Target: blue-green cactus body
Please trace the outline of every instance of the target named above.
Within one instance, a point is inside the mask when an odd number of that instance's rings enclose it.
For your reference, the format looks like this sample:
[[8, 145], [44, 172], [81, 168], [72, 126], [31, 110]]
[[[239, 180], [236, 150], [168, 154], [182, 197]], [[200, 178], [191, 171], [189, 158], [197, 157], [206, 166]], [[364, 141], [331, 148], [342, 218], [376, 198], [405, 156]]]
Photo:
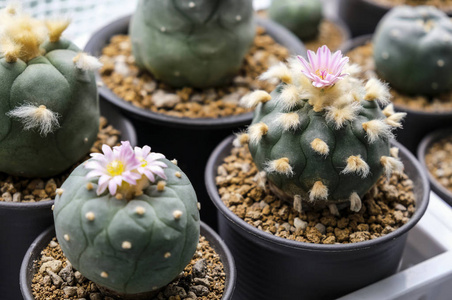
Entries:
[[[283, 84], [271, 93], [271, 101], [258, 105], [252, 124], [265, 123], [268, 127], [268, 131], [258, 143], [249, 142], [249, 148], [258, 169], [267, 173], [267, 178], [276, 194], [290, 201], [298, 194], [303, 201], [319, 207], [329, 204], [338, 204], [344, 202], [350, 202], [350, 197], [355, 192], [360, 198], [373, 186], [382, 174], [384, 169], [380, 161], [382, 156], [389, 156], [390, 147], [388, 138], [382, 138], [372, 142], [368, 141], [367, 134], [362, 124], [372, 120], [380, 120], [385, 118], [377, 102], [361, 100], [361, 109], [354, 121], [348, 121], [339, 129], [325, 117], [326, 111], [315, 112], [307, 99], [299, 99], [299, 105], [288, 111], [279, 105], [282, 90], [287, 84]], [[369, 174], [364, 178], [358, 173], [343, 173], [349, 156], [359, 156], [366, 162], [370, 170]], [[287, 158], [292, 169], [292, 174], [285, 174], [280, 172], [268, 171], [268, 163], [283, 157]], [[282, 115], [289, 113], [297, 113], [300, 121], [295, 129], [284, 130], [277, 121]], [[327, 199], [319, 200], [310, 198], [310, 192], [316, 182], [320, 182], [327, 188], [328, 194]], [[326, 155], [314, 150], [311, 144], [315, 139], [321, 139], [330, 149]]]
[[[165, 159], [161, 159], [169, 167], [164, 170], [167, 178], [164, 190], [159, 192], [156, 184], [152, 184], [144, 190], [144, 194], [129, 201], [124, 199], [119, 200], [107, 193], [97, 197], [96, 190], [97, 184], [95, 179], [85, 179], [88, 172], [82, 165], [75, 169], [62, 186], [63, 194], [56, 197], [54, 215], [57, 238], [63, 251], [73, 266], [85, 276], [98, 284], [120, 293], [133, 294], [155, 290], [173, 280], [189, 263], [196, 249], [200, 234], [199, 216], [195, 191], [185, 174], [176, 165]], [[86, 187], [92, 184], [92, 189]], [[157, 177], [157, 181], [163, 180]]]
[[174, 87], [188, 86], [202, 88], [223, 85], [239, 71], [245, 56], [255, 36], [255, 29], [253, 21], [253, 9], [251, 0], [207, 0], [177, 1], [157, 0], [151, 1], [141, 0], [131, 21], [130, 32], [133, 54], [139, 67], [149, 70], [156, 78], [165, 82]]
[[373, 40], [375, 65], [379, 76], [390, 83], [392, 87], [401, 92], [408, 94], [419, 94], [429, 96], [450, 90], [452, 86], [452, 22], [445, 13], [433, 7], [425, 6], [412, 7], [408, 6], [400, 6], [391, 10], [380, 22], [376, 30]]
[[284, 26], [290, 30], [302, 40], [310, 40], [318, 36], [320, 23], [323, 17], [322, 12], [322, 4], [320, 0], [273, 0], [268, 11], [270, 18]]
[[[99, 113], [97, 88], [93, 72], [76, 68], [72, 59], [81, 51], [73, 44], [65, 39], [54, 43], [48, 42], [40, 46], [46, 54], [32, 59], [26, 63], [19, 59], [15, 62], [7, 62], [4, 56], [0, 56], [0, 116], [0, 171], [10, 174], [31, 177], [46, 177], [55, 175], [67, 169], [88, 153], [97, 136], [99, 124]], [[44, 136], [36, 130], [24, 130], [23, 121], [7, 116], [8, 112], [25, 104], [44, 105], [53, 112], [58, 114], [59, 128]]]

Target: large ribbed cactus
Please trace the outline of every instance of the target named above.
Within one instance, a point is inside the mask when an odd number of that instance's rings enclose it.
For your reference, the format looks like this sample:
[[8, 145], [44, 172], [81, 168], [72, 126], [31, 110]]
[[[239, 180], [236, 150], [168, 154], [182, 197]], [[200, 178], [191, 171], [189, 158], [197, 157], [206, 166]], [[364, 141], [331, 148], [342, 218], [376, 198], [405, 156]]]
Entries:
[[165, 82], [174, 87], [188, 86], [202, 88], [223, 85], [239, 71], [244, 58], [255, 36], [255, 30], [253, 20], [253, 9], [251, 0], [152, 0], [154, 1], [140, 0], [132, 19], [129, 33], [132, 41], [132, 49], [137, 65], [151, 72], [156, 78]]
[[320, 0], [273, 0], [268, 11], [270, 18], [284, 26], [294, 33], [302, 40], [307, 40], [315, 38], [318, 35], [320, 23], [323, 17], [322, 12], [322, 4]]
[[[377, 102], [388, 103], [389, 93], [385, 85], [375, 79], [369, 80], [365, 86], [358, 80], [341, 71], [349, 59], [342, 57], [340, 50], [332, 55], [327, 47], [323, 46], [316, 54], [312, 50], [308, 52], [310, 63], [301, 58], [302, 65], [296, 59], [291, 62], [289, 67], [283, 64], [272, 68], [262, 75], [262, 79], [279, 78], [283, 82], [270, 94], [257, 90], [242, 100], [250, 107], [257, 106], [252, 124], [245, 133], [238, 137], [237, 142], [247, 142], [254, 161], [260, 171], [265, 173], [271, 188], [279, 197], [293, 202], [295, 208], [301, 212], [303, 202], [316, 207], [329, 206], [332, 212], [337, 214], [337, 204], [349, 203], [351, 211], [359, 211], [361, 207], [361, 198], [376, 182], [385, 170], [388, 175], [395, 169], [399, 170], [403, 165], [395, 157], [391, 157], [389, 140], [393, 127], [400, 127], [400, 121], [405, 113], [394, 113], [391, 105], [382, 112]], [[346, 72], [352, 72], [354, 67], [348, 67]]]
[[389, 82], [392, 87], [406, 94], [418, 94], [430, 96], [452, 89], [452, 22], [445, 13], [431, 6], [420, 6], [416, 7], [406, 6], [400, 6], [391, 10], [380, 22], [376, 30], [373, 40], [375, 66], [380, 77]]
[[75, 169], [57, 192], [54, 213], [56, 233], [62, 250], [73, 266], [89, 279], [104, 287], [119, 293], [132, 294], [154, 291], [170, 282], [185, 268], [192, 258], [199, 240], [200, 225], [196, 194], [187, 176], [173, 163], [165, 159], [162, 154], [151, 153], [148, 146], [132, 149], [128, 142], [123, 142], [121, 146], [112, 149], [104, 144], [103, 149], [104, 154], [92, 154], [93, 158]]
[[42, 22], [31, 18], [10, 7], [0, 11], [0, 171], [10, 174], [31, 177], [46, 177], [55, 175], [67, 169], [88, 153], [97, 136], [99, 121], [98, 94], [93, 69], [101, 66], [96, 59], [85, 54], [68, 40], [60, 39], [61, 34], [70, 22], [64, 21]]

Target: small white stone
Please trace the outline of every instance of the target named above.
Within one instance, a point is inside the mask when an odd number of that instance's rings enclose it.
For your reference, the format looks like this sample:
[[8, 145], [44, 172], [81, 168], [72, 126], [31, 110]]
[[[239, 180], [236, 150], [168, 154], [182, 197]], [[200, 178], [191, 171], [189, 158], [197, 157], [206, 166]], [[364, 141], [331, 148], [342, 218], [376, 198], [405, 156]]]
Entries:
[[304, 221], [297, 217], [294, 220], [294, 227], [297, 229], [303, 230], [307, 228], [308, 223]]

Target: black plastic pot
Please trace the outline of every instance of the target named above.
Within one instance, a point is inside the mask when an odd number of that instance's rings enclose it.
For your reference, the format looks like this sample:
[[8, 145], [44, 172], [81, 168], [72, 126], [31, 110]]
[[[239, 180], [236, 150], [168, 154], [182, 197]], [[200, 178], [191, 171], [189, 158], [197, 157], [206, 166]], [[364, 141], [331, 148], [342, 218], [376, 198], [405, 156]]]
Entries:
[[430, 133], [424, 137], [418, 147], [417, 151], [417, 155], [420, 162], [425, 172], [428, 176], [430, 183], [431, 189], [442, 199], [452, 206], [452, 192], [446, 188], [432, 175], [427, 167], [425, 160], [425, 156], [432, 145], [437, 142], [444, 138], [452, 136], [452, 127], [440, 129]]
[[[405, 107], [394, 105], [395, 110], [398, 112], [406, 112], [407, 116], [402, 121], [403, 128], [395, 130], [396, 139], [411, 151], [412, 153], [416, 154], [417, 148], [422, 138], [427, 134], [437, 129], [452, 126], [452, 111], [438, 112], [430, 112], [410, 109]], [[365, 35], [350, 40], [344, 44], [341, 50], [345, 54], [355, 48], [363, 45], [372, 40], [372, 35]]]
[[[216, 230], [217, 224], [215, 208], [208, 198], [204, 182], [203, 174], [207, 159], [214, 148], [222, 139], [246, 125], [251, 123], [252, 113], [215, 119], [199, 118], [195, 119], [175, 117], [157, 113], [139, 108], [125, 101], [112, 92], [108, 87], [104, 86], [99, 89], [101, 99], [109, 102], [120, 108], [124, 115], [130, 118], [138, 132], [138, 141], [140, 145], [146, 144], [152, 147], [152, 151], [164, 153], [168, 159], [176, 158], [181, 169], [187, 174], [195, 189], [201, 205], [201, 219]], [[95, 33], [85, 47], [85, 51], [95, 56], [100, 56], [102, 50], [109, 42], [112, 36], [127, 33], [130, 17], [125, 17], [110, 24]], [[257, 20], [257, 24], [264, 27], [269, 35], [287, 48], [294, 54], [306, 54], [305, 49], [301, 42], [290, 32], [283, 27], [273, 22], [266, 20]], [[96, 74], [97, 80], [102, 81], [100, 75]]]
[[[55, 201], [47, 201], [28, 203], [0, 202], [0, 299], [5, 300], [16, 300], [21, 299], [19, 287], [19, 269], [25, 253], [32, 241], [44, 230], [53, 224], [53, 216], [51, 208]], [[110, 124], [121, 131], [121, 139], [130, 141], [132, 145], [136, 145], [136, 133], [131, 123], [123, 117], [109, 104], [101, 104], [101, 114], [107, 118]]]
[[[382, 5], [372, 0], [339, 0], [339, 6], [338, 15], [349, 27], [353, 37], [354, 37], [366, 34], [370, 34], [374, 32], [377, 25], [380, 20], [392, 7], [390, 6]], [[443, 11], [452, 17], [452, 11]]]
[[392, 145], [400, 148], [400, 156], [405, 166], [405, 171], [414, 183], [414, 192], [416, 196], [416, 211], [408, 223], [391, 233], [376, 239], [359, 243], [330, 245], [304, 243], [280, 238], [251, 226], [228, 209], [220, 199], [215, 182], [217, 167], [223, 163], [223, 159], [230, 154], [233, 137], [228, 137], [214, 151], [209, 159], [205, 173], [207, 189], [212, 200], [219, 210], [219, 233], [229, 247], [234, 256], [237, 265], [238, 279], [235, 298], [239, 300], [258, 299], [310, 299], [334, 299], [391, 275], [396, 272], [400, 263], [408, 232], [419, 220], [427, 208], [429, 196], [429, 187], [428, 180], [419, 163], [411, 153], [398, 143], [393, 140]]
[[[53, 225], [37, 237], [31, 245], [23, 258], [23, 261], [20, 270], [20, 287], [22, 294], [24, 300], [33, 300], [35, 299], [32, 294], [31, 286], [33, 277], [37, 270], [34, 263], [36, 260], [40, 259], [40, 254], [43, 249], [45, 249], [55, 235], [55, 229]], [[233, 256], [219, 235], [205, 223], [201, 221], [201, 233], [206, 239], [210, 245], [220, 257], [226, 275], [224, 293], [222, 299], [225, 300], [232, 300], [236, 283], [237, 275]], [[19, 299], [18, 296], [15, 300]]]

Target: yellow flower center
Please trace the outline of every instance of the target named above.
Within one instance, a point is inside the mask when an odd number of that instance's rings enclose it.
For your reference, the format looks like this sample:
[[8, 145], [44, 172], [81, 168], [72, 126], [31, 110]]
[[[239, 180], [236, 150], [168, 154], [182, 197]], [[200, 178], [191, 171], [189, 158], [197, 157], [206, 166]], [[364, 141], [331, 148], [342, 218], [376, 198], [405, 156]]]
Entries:
[[142, 157], [137, 157], [138, 159], [141, 163], [141, 167], [146, 167], [148, 164], [146, 160]]
[[118, 160], [115, 160], [113, 161], [107, 165], [107, 172], [112, 176], [116, 176], [121, 175], [124, 171], [124, 163]]

